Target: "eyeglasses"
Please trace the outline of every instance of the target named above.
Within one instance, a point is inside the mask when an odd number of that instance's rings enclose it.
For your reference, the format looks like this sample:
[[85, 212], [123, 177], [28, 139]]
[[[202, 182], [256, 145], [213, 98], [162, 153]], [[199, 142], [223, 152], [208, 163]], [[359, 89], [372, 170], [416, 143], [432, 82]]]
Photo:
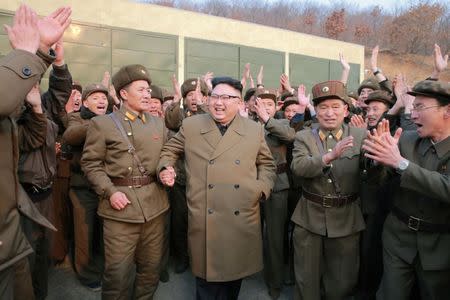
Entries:
[[210, 96], [210, 100], [217, 101], [219, 99], [223, 101], [224, 102], [229, 102], [235, 99], [240, 99], [240, 97], [239, 96], [235, 96], [226, 94], [219, 95], [215, 94], [211, 94]]
[[413, 106], [412, 110], [411, 108], [411, 113], [414, 112], [418, 113], [419, 112], [432, 108], [438, 107], [442, 107], [440, 105], [426, 106], [418, 105], [420, 106]]

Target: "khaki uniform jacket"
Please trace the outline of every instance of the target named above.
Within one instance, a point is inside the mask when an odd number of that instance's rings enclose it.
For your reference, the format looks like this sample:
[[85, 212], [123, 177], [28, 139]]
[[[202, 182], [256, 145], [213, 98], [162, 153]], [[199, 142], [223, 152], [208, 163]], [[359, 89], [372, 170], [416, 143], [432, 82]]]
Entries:
[[[156, 217], [168, 210], [169, 206], [166, 191], [157, 181], [141, 187], [116, 186], [112, 183], [110, 178], [126, 178], [136, 176], [142, 176], [132, 155], [128, 151], [128, 144], [108, 114], [92, 118], [87, 133], [81, 161], [81, 167], [87, 178], [100, 198], [98, 213], [102, 217], [125, 222], [136, 223], [143, 223]], [[114, 112], [121, 122], [131, 142], [135, 147], [136, 153], [145, 169], [149, 172], [151, 176], [156, 176], [156, 168], [161, 150], [167, 138], [166, 130], [162, 120], [144, 112], [145, 123], [139, 118], [127, 112], [124, 105], [119, 111]], [[111, 195], [117, 191], [124, 192], [131, 203], [127, 205], [125, 209], [119, 211], [112, 208], [109, 200]]]
[[[410, 161], [408, 168], [401, 175], [399, 184], [394, 192], [394, 206], [409, 215], [434, 224], [450, 224], [450, 136], [433, 146], [429, 138], [423, 139], [419, 137], [416, 131], [406, 131], [401, 136], [399, 146], [402, 156]], [[424, 270], [448, 270], [450, 266], [450, 233], [433, 233], [421, 231], [417, 232], [410, 229], [392, 214], [386, 220], [383, 237], [383, 242], [389, 244], [389, 248], [394, 250], [399, 257], [412, 264], [418, 254]]]
[[221, 134], [215, 122], [209, 114], [202, 114], [185, 119], [179, 132], [164, 146], [158, 168], [160, 170], [167, 166], [172, 166], [180, 156], [184, 155], [187, 179], [186, 183], [188, 212], [188, 245], [190, 250], [192, 271], [194, 275], [210, 281], [222, 282], [236, 280], [255, 273], [263, 269], [261, 228], [259, 202], [262, 191], [268, 199], [275, 180], [275, 165], [269, 149], [265, 141], [263, 129], [260, 124], [237, 115], [223, 136]]
[[183, 110], [180, 106], [180, 102], [176, 102], [174, 103], [173, 103], [166, 109], [165, 114], [165, 119], [164, 117], [166, 127], [171, 130], [176, 131], [178, 131], [182, 124], [182, 122], [185, 118], [198, 114], [202, 114], [208, 111], [204, 104], [198, 106], [198, 111], [194, 113], [191, 112], [186, 109]]
[[83, 119], [80, 114], [80, 112], [72, 112], [68, 116], [67, 128], [63, 135], [63, 142], [70, 146], [71, 152], [73, 156], [71, 162], [71, 172], [70, 185], [73, 187], [90, 187], [89, 183], [81, 169], [80, 161], [87, 132], [90, 123], [90, 119]]
[[[2, 155], [0, 162], [0, 189], [2, 196], [0, 203], [0, 271], [4, 270], [32, 252], [32, 248], [27, 241], [21, 228], [19, 210], [36, 221], [41, 223], [47, 221], [39, 213], [19, 185], [17, 172], [19, 155], [18, 144], [18, 134], [15, 119], [11, 116], [22, 107], [23, 101], [30, 90], [39, 80], [55, 57], [39, 53], [35, 55], [22, 50], [14, 50], [0, 60], [0, 92], [1, 96], [0, 107], [0, 151]], [[38, 145], [29, 145], [33, 147]]]
[[[265, 138], [274, 159], [277, 166], [287, 163], [286, 157], [288, 145], [293, 142], [296, 134], [295, 129], [290, 127], [288, 119], [278, 119], [270, 118], [264, 127], [265, 129]], [[274, 187], [272, 192], [276, 192], [288, 189], [290, 188], [288, 174], [287, 172], [283, 172], [279, 174], [278, 173], [276, 178]]]
[[[322, 156], [317, 145], [311, 129], [306, 129], [298, 132], [294, 143], [293, 156], [291, 167], [293, 174], [301, 179], [303, 189], [313, 194], [336, 196], [335, 187], [327, 172], [333, 172], [335, 178], [339, 183], [342, 195], [349, 195], [358, 193], [360, 178], [360, 165], [361, 147], [366, 134], [365, 129], [350, 127], [344, 124], [342, 127], [343, 131], [342, 139], [348, 136], [353, 136], [354, 147], [344, 152], [340, 158], [332, 162], [332, 168], [326, 167], [322, 160]], [[308, 200], [302, 196], [292, 216], [292, 221], [298, 225], [316, 234], [333, 238], [338, 237], [344, 237], [363, 230], [365, 226], [359, 202], [360, 201], [356, 201], [341, 207], [336, 207], [326, 208], [319, 204]]]

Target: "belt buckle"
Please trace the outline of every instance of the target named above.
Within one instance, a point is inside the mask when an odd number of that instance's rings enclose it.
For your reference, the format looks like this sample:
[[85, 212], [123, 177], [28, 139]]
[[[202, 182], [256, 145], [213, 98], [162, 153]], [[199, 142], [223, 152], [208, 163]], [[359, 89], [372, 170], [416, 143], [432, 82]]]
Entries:
[[141, 180], [140, 182], [140, 177], [132, 177], [132, 184], [134, 188], [138, 188], [142, 187]]
[[417, 217], [409, 216], [408, 223], [408, 228], [414, 231], [419, 231], [420, 223], [423, 220]]
[[[333, 198], [331, 197], [323, 196], [322, 201], [322, 206], [326, 208], [330, 208], [333, 207], [332, 202]], [[329, 200], [329, 202], [326, 201]]]

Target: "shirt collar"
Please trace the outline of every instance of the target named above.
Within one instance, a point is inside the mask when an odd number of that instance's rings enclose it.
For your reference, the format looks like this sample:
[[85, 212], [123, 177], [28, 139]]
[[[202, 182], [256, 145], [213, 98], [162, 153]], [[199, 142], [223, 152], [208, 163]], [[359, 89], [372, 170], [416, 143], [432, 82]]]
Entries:
[[146, 117], [144, 113], [138, 114], [128, 109], [124, 106], [123, 107], [123, 112], [126, 118], [127, 119], [133, 122], [137, 119], [141, 119], [144, 124], [146, 123]]
[[343, 132], [342, 128], [340, 127], [331, 131], [325, 131], [321, 129], [319, 131], [319, 136], [322, 141], [323, 141], [330, 135], [332, 135], [335, 140], [338, 141], [342, 138]]

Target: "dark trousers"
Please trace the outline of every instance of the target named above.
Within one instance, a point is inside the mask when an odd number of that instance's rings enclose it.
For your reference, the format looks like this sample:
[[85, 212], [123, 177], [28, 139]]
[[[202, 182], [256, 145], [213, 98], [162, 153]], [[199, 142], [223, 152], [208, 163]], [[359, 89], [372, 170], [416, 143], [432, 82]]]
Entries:
[[[29, 264], [29, 268], [31, 272], [32, 283], [34, 294], [36, 299], [44, 299], [47, 297], [48, 289], [48, 275], [50, 260], [50, 235], [49, 230], [26, 217], [21, 217], [22, 227], [26, 236], [34, 251], [33, 253], [28, 256]], [[51, 220], [53, 219], [52, 214], [52, 193], [47, 198], [35, 203], [36, 206], [42, 215]]]
[[209, 282], [201, 278], [196, 277], [196, 300], [237, 300], [241, 287], [242, 279], [232, 281], [224, 282]]
[[74, 265], [80, 281], [84, 285], [101, 282], [104, 266], [104, 253], [102, 219], [97, 215], [98, 201], [98, 197], [93, 190], [86, 188], [71, 188], [69, 194], [73, 207], [74, 236], [75, 242], [74, 252], [75, 258]]
[[188, 262], [189, 258], [188, 254], [187, 237], [188, 216], [188, 212], [186, 198], [186, 187], [177, 183], [176, 182], [174, 186], [169, 192], [169, 197], [171, 208], [171, 224], [170, 233], [171, 237], [170, 242], [173, 256], [177, 262]]

